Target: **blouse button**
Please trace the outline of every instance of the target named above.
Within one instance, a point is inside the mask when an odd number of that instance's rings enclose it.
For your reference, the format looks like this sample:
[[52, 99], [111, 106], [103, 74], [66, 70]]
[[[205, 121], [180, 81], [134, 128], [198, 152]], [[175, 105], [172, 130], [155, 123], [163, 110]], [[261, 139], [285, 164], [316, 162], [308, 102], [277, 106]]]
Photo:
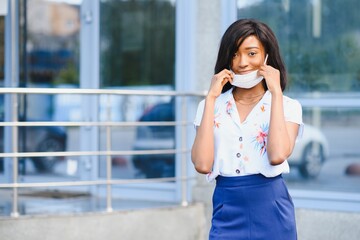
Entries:
[[240, 155], [242, 154], [238, 153], [236, 154], [237, 158], [240, 158], [242, 156]]
[[236, 173], [239, 174], [240, 174], [240, 170], [238, 169], [236, 169]]
[[242, 137], [239, 137], [239, 141], [241, 142], [243, 140]]

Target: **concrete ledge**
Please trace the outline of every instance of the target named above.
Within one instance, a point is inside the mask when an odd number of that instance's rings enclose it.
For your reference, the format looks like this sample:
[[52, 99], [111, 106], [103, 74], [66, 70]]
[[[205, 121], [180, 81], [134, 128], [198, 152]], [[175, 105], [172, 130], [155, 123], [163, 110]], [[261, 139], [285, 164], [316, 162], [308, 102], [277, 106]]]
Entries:
[[321, 239], [334, 240], [358, 240], [360, 236], [360, 230], [359, 226], [360, 220], [360, 213], [343, 212], [327, 211], [323, 211], [311, 209], [296, 209], [296, 215], [298, 234], [298, 238], [302, 240], [317, 240]]
[[102, 239], [111, 240], [127, 239], [127, 240], [150, 239], [163, 240], [200, 240], [204, 239], [205, 220], [205, 212], [203, 204], [193, 204], [187, 207], [175, 207], [165, 208], [147, 209], [109, 213], [92, 213], [61, 216], [50, 216], [22, 217], [15, 219], [0, 219], [0, 232], [1, 240], [21, 240], [25, 239], [30, 240], [61, 240], [65, 239], [70, 240], [77, 240], [81, 239], [94, 240]]

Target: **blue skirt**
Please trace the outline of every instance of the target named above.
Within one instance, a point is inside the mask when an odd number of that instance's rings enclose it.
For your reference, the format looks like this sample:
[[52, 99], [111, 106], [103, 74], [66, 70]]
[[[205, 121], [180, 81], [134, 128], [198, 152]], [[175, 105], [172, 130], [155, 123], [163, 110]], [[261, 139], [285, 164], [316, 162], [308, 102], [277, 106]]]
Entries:
[[271, 178], [267, 178], [260, 174], [237, 177], [228, 177], [218, 176], [216, 179], [216, 187], [213, 196], [213, 208], [212, 225], [209, 236], [209, 240], [220, 240], [225, 239], [238, 240], [296, 240], [297, 236], [295, 219], [294, 206], [284, 181], [281, 175]]

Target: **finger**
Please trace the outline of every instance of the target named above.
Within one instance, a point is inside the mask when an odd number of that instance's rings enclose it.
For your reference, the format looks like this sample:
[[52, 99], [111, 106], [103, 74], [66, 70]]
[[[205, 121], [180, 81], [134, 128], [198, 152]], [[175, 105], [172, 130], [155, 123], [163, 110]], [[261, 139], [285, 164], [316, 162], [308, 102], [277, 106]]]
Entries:
[[232, 73], [229, 71], [224, 71], [221, 75], [220, 77], [223, 78], [227, 78], [229, 80], [233, 78], [233, 73]]
[[261, 66], [259, 69], [258, 74], [265, 77], [264, 75], [266, 75], [267, 71], [266, 66]]
[[232, 76], [232, 72], [230, 70], [226, 69], [225, 69], [221, 72], [225, 73], [223, 74], [230, 77]]
[[221, 85], [225, 85], [230, 79], [230, 77], [228, 76], [224, 76], [222, 79], [221, 83], [223, 84]]
[[229, 74], [233, 74], [233, 71], [232, 71], [228, 69], [226, 69], [226, 72]]

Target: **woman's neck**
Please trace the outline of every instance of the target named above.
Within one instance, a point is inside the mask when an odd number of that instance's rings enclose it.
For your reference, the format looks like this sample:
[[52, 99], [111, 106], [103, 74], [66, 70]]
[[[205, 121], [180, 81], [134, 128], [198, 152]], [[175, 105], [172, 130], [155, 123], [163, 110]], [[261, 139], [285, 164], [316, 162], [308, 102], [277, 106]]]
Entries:
[[245, 89], [236, 87], [234, 88], [232, 93], [233, 93], [234, 100], [238, 102], [239, 101], [246, 103], [247, 102], [252, 102], [257, 99], [261, 99], [262, 97], [265, 93], [266, 92], [264, 88], [260, 83], [259, 85], [254, 87], [254, 88], [249, 89]]

